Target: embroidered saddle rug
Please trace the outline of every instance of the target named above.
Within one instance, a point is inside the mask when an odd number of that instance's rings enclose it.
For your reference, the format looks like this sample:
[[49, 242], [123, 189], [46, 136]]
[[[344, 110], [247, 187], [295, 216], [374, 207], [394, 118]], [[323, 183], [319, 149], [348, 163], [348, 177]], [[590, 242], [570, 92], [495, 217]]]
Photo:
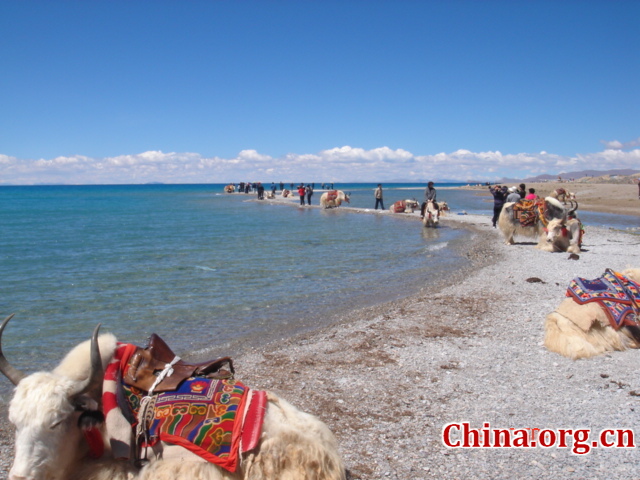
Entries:
[[638, 307], [640, 300], [640, 285], [621, 274], [607, 269], [602, 277], [591, 280], [577, 277], [571, 281], [565, 295], [580, 304], [595, 302], [601, 305], [608, 317], [611, 325], [616, 331], [625, 326], [640, 326]]
[[337, 199], [338, 197], [338, 191], [336, 190], [332, 190], [327, 192], [327, 197], [325, 198], [329, 201], [333, 201]]
[[403, 200], [398, 200], [400, 201], [396, 201], [393, 205], [393, 213], [404, 213], [406, 208], [406, 202]]
[[192, 377], [185, 380], [174, 390], [158, 393], [149, 397], [145, 391], [129, 385], [123, 380], [129, 359], [137, 347], [127, 344], [119, 344], [114, 358], [105, 371], [103, 402], [107, 428], [115, 458], [128, 458], [133, 440], [135, 425], [139, 422], [147, 427], [141, 447], [151, 447], [162, 441], [166, 443], [183, 447], [206, 460], [232, 472], [236, 471], [240, 454], [255, 449], [259, 440], [267, 404], [266, 392], [251, 390], [241, 382], [233, 379], [217, 379], [202, 377]]
[[513, 213], [514, 219], [519, 221], [522, 227], [526, 227], [534, 225], [540, 219], [544, 218], [545, 204], [544, 199], [539, 199], [537, 200], [521, 200], [513, 205]]

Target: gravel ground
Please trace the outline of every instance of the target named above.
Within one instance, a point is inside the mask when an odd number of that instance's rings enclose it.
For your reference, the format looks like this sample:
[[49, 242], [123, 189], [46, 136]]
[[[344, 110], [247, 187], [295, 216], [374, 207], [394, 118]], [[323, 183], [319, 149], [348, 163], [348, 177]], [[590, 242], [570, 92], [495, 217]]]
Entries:
[[[636, 351], [617, 352], [588, 360], [573, 361], [546, 350], [543, 345], [543, 319], [562, 301], [568, 283], [574, 276], [599, 277], [606, 268], [640, 267], [640, 235], [588, 227], [580, 260], [569, 260], [568, 254], [537, 251], [530, 241], [512, 246], [503, 245], [499, 232], [491, 227], [488, 215], [451, 216], [443, 220], [452, 226], [470, 228], [468, 247], [469, 267], [403, 300], [352, 312], [337, 325], [247, 352], [233, 359], [240, 379], [257, 389], [269, 389], [324, 420], [336, 435], [351, 479], [537, 479], [543, 477], [562, 479], [638, 479], [640, 462], [634, 449], [595, 448], [587, 455], [575, 455], [570, 448], [492, 449], [447, 449], [441, 439], [445, 424], [466, 421], [475, 429], [487, 422], [499, 428], [591, 428], [595, 433], [605, 428], [634, 428], [640, 413], [640, 380], [637, 375], [640, 357]], [[12, 433], [4, 411], [0, 413], [0, 477], [6, 478], [12, 454]]]

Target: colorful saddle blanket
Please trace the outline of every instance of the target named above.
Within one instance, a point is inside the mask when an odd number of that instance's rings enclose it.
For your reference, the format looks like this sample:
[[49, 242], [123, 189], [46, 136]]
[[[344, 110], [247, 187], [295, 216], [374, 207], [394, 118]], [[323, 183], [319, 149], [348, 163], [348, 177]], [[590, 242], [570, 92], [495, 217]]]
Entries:
[[577, 303], [582, 304], [593, 302], [599, 303], [608, 316], [611, 325], [616, 331], [625, 326], [640, 326], [638, 307], [640, 300], [640, 285], [621, 274], [607, 269], [602, 277], [591, 280], [577, 277], [571, 281], [565, 295], [574, 299]]
[[393, 206], [393, 212], [396, 213], [404, 213], [406, 208], [406, 202], [402, 200], [398, 201], [396, 201]]
[[[127, 366], [128, 358], [137, 347], [127, 344], [119, 344], [115, 358], [105, 371], [105, 390], [103, 398], [107, 427], [113, 448], [115, 439], [128, 445], [133, 426], [128, 428], [129, 432], [119, 431], [122, 425], [134, 426], [138, 423], [147, 424], [146, 439], [141, 443], [141, 447], [152, 447], [161, 441], [183, 447], [206, 460], [232, 472], [236, 471], [240, 454], [254, 449], [259, 441], [267, 403], [266, 392], [251, 390], [242, 383], [233, 379], [214, 379], [203, 377], [191, 377], [181, 383], [176, 390], [163, 392], [147, 397], [147, 392], [124, 383], [121, 367]], [[128, 458], [124, 455], [114, 452], [115, 458]], [[141, 408], [143, 400], [150, 403]], [[118, 418], [125, 420], [124, 425]]]
[[540, 218], [544, 218], [544, 214], [545, 204], [543, 199], [539, 199], [537, 200], [521, 200], [513, 205], [513, 211], [514, 219], [519, 221], [522, 227], [534, 226]]

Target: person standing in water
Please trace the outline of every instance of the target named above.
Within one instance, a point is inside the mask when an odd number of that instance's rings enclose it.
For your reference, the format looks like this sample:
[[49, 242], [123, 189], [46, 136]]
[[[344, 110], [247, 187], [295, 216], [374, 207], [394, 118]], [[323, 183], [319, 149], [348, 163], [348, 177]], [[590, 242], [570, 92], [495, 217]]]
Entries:
[[376, 189], [374, 193], [375, 199], [375, 208], [373, 209], [377, 210], [379, 204], [382, 210], [384, 210], [383, 197], [382, 185], [378, 184]]

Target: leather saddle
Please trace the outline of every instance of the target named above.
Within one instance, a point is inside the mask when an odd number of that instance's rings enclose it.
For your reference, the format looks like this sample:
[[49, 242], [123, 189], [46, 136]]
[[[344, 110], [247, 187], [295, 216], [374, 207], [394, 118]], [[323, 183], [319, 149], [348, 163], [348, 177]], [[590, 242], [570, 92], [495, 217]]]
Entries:
[[[148, 392], [167, 365], [174, 361], [176, 356], [167, 344], [157, 334], [152, 334], [146, 348], [139, 347], [131, 356], [126, 368], [123, 380], [129, 385]], [[223, 357], [218, 359], [195, 364], [187, 363], [181, 359], [172, 365], [173, 372], [160, 381], [153, 392], [163, 392], [176, 390], [183, 380], [195, 376], [217, 379], [227, 379], [232, 377], [235, 372], [231, 357]]]

